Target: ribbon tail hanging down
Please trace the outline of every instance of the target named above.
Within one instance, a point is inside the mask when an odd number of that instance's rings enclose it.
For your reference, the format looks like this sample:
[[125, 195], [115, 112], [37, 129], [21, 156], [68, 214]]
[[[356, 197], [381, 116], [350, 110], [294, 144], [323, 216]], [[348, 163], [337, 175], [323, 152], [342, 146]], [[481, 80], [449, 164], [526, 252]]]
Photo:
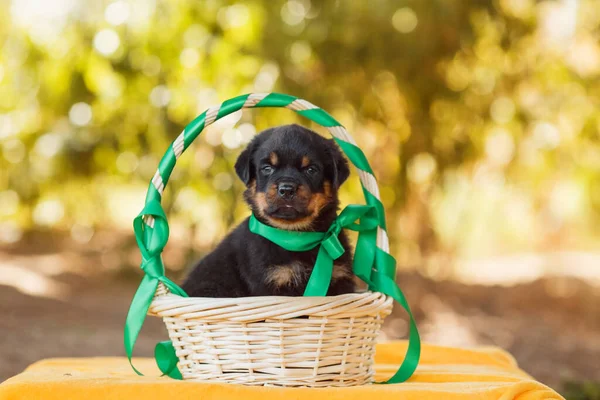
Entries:
[[409, 319], [409, 332], [408, 345], [404, 359], [396, 373], [389, 380], [380, 383], [400, 383], [409, 379], [414, 373], [419, 363], [421, 351], [421, 344], [420, 337], [415, 320], [409, 305], [403, 293], [395, 281], [395, 259], [389, 254], [378, 248], [376, 250], [376, 267], [373, 271], [372, 276], [372, 290], [378, 291], [393, 298], [407, 312]]
[[144, 375], [134, 367], [132, 360], [133, 348], [141, 330], [146, 316], [158, 285], [158, 280], [145, 275], [133, 298], [126, 320], [124, 332], [124, 341], [125, 349], [130, 365], [138, 375]]
[[[124, 346], [130, 365], [139, 376], [143, 374], [133, 366], [132, 359], [133, 350], [159, 284], [163, 283], [172, 293], [185, 297], [188, 295], [177, 285], [165, 276], [163, 263], [160, 255], [168, 240], [169, 230], [164, 210], [157, 200], [150, 200], [134, 221], [134, 233], [142, 255], [142, 261], [141, 268], [145, 274], [134, 296], [126, 319], [124, 331]], [[158, 367], [164, 374], [181, 380], [181, 375], [177, 368], [175, 349], [171, 342], [160, 342], [155, 349], [155, 356]], [[143, 219], [151, 215], [154, 220], [153, 228], [144, 224]]]

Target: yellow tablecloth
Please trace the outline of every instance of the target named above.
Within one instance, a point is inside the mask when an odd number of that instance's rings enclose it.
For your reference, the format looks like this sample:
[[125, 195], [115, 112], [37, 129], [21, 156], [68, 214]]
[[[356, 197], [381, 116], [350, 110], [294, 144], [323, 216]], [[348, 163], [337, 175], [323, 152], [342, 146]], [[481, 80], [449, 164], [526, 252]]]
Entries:
[[[285, 398], [285, 400], [303, 399], [320, 400], [383, 400], [438, 399], [442, 400], [471, 399], [525, 400], [562, 399], [555, 391], [536, 381], [518, 368], [514, 359], [504, 351], [494, 348], [464, 349], [424, 345], [420, 366], [409, 382], [391, 385], [368, 385], [358, 387], [317, 389], [301, 388], [254, 387], [237, 385], [188, 382], [159, 377], [153, 360], [142, 358], [134, 360], [136, 367], [154, 376], [136, 376], [125, 358], [64, 358], [43, 360], [33, 364], [22, 373], [0, 384], [0, 400], [55, 400], [117, 400], [150, 400], [154, 399], [173, 400], [264, 400]], [[406, 348], [406, 342], [381, 343], [377, 348], [377, 379], [381, 380], [392, 375], [401, 361]]]

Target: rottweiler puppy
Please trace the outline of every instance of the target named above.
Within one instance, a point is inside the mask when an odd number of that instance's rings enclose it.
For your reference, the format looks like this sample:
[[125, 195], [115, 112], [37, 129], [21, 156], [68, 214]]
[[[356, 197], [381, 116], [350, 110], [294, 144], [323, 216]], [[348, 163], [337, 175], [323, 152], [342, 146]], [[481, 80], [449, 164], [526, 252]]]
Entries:
[[[235, 171], [246, 186], [244, 198], [259, 221], [270, 226], [285, 230], [326, 232], [336, 217], [339, 204], [337, 192], [340, 186], [349, 176], [348, 163], [333, 140], [329, 140], [308, 129], [294, 124], [269, 129], [258, 134], [240, 155], [235, 164]], [[250, 231], [247, 218], [229, 234], [214, 250], [197, 263], [181, 287], [192, 297], [238, 297], [276, 295], [283, 296], [302, 296], [316, 260], [318, 247], [306, 252], [291, 252]], [[346, 235], [342, 230], [339, 239], [346, 251], [334, 264], [333, 276], [328, 295], [344, 294], [355, 291], [354, 276], [352, 272], [352, 252]]]

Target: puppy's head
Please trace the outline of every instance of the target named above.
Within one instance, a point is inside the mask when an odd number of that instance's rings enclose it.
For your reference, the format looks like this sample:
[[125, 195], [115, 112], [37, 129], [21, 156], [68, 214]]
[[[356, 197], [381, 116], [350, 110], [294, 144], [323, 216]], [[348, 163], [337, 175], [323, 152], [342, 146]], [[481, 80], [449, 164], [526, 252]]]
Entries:
[[291, 230], [307, 230], [316, 229], [318, 225], [328, 225], [334, 217], [338, 206], [337, 191], [339, 187], [349, 176], [348, 163], [333, 140], [328, 140], [312, 131], [297, 125], [287, 125], [266, 130], [257, 135], [239, 157], [235, 165], [236, 172], [247, 187], [245, 198], [257, 217], [277, 228]]

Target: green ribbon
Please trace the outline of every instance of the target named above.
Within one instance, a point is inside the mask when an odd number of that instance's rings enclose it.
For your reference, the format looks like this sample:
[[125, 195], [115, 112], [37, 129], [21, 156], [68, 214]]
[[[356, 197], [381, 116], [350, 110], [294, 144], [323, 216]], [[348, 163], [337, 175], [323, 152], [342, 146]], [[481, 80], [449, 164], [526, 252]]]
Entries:
[[[150, 200], [135, 219], [133, 224], [136, 240], [142, 254], [141, 268], [145, 274], [140, 285], [133, 298], [126, 320], [124, 332], [124, 344], [129, 363], [138, 375], [144, 375], [134, 367], [131, 359], [135, 343], [141, 330], [159, 283], [160, 281], [173, 293], [180, 296], [188, 297], [186, 293], [177, 285], [165, 276], [165, 271], [161, 256], [162, 251], [168, 241], [169, 229], [165, 213], [158, 200]], [[176, 379], [183, 379], [177, 367], [177, 358], [172, 343], [167, 341], [156, 344], [155, 357], [159, 368], [164, 374]], [[151, 228], [143, 223], [143, 216], [153, 216], [155, 225]]]
[[288, 251], [302, 252], [310, 250], [320, 246], [315, 264], [304, 293], [305, 296], [325, 296], [331, 282], [333, 267], [333, 261], [341, 256], [345, 251], [338, 237], [342, 229], [347, 229], [359, 232], [353, 263], [353, 272], [366, 283], [371, 291], [378, 291], [393, 298], [402, 306], [409, 316], [409, 343], [405, 357], [397, 372], [387, 381], [382, 383], [399, 383], [408, 380], [412, 375], [417, 367], [420, 358], [421, 344], [415, 320], [404, 295], [395, 282], [396, 263], [393, 257], [376, 246], [378, 221], [377, 210], [375, 206], [367, 205], [349, 205], [340, 213], [327, 232], [302, 232], [281, 230], [261, 223], [253, 214], [249, 219], [249, 231], [264, 237]]
[[[345, 252], [338, 238], [342, 228], [359, 232], [353, 267], [354, 273], [367, 284], [370, 290], [381, 292], [395, 299], [407, 312], [410, 318], [409, 343], [405, 358], [399, 369], [387, 383], [395, 383], [407, 380], [416, 369], [420, 356], [420, 340], [414, 319], [404, 295], [395, 283], [395, 261], [393, 257], [376, 246], [377, 226], [386, 229], [383, 204], [363, 186], [367, 206], [352, 205], [343, 210], [327, 232], [293, 232], [281, 230], [264, 225], [252, 216], [250, 220], [250, 230], [291, 251], [307, 251], [319, 246], [316, 263], [305, 290], [304, 296], [325, 296], [331, 281], [334, 261]], [[169, 230], [166, 217], [160, 203], [161, 194], [153, 182], [149, 186], [146, 205], [134, 221], [135, 236], [142, 255], [141, 267], [145, 274], [132, 302], [125, 324], [124, 344], [129, 361], [136, 373], [141, 374], [131, 363], [133, 349], [159, 283], [163, 283], [172, 293], [187, 297], [185, 292], [165, 276], [161, 253], [168, 240]], [[155, 358], [159, 368], [164, 374], [177, 379], [183, 379], [177, 367], [178, 359], [172, 343], [167, 341], [156, 344]], [[373, 174], [365, 155], [356, 145], [341, 139], [334, 134], [336, 142], [352, 163], [360, 170]], [[325, 127], [341, 127], [338, 121], [319, 107], [306, 110], [297, 110], [297, 113]], [[183, 134], [183, 151], [187, 148], [205, 127], [207, 110], [185, 127]], [[298, 99], [293, 96], [271, 92], [256, 104], [248, 107], [287, 107]], [[171, 145], [159, 163], [158, 172], [165, 186], [178, 158]], [[219, 108], [215, 121], [245, 107], [249, 94], [226, 100]], [[155, 220], [152, 228], [141, 220], [145, 216], [152, 216]]]
[[[359, 233], [355, 251], [353, 266], [354, 274], [367, 283], [369, 290], [381, 292], [395, 299], [408, 313], [410, 320], [409, 345], [403, 362], [394, 376], [384, 383], [400, 383], [410, 378], [416, 369], [420, 356], [420, 339], [414, 318], [405, 297], [395, 282], [395, 259], [390, 255], [376, 246], [378, 219], [376, 207], [371, 205], [349, 205], [340, 213], [327, 232], [301, 232], [280, 230], [263, 224], [252, 215], [249, 221], [249, 230], [267, 239], [289, 251], [303, 252], [319, 247], [316, 262], [304, 292], [304, 296], [325, 296], [330, 285], [334, 263], [345, 251], [338, 237], [342, 229], [349, 229]], [[134, 346], [160, 281], [173, 293], [185, 297], [189, 297], [182, 289], [164, 275], [164, 266], [160, 256], [168, 240], [169, 230], [166, 216], [158, 200], [150, 200], [134, 221], [135, 237], [142, 254], [141, 267], [145, 274], [139, 287], [135, 294], [126, 319], [124, 337], [125, 350], [131, 366], [137, 374], [142, 375], [133, 365], [131, 360]], [[155, 348], [155, 360], [162, 373], [176, 379], [183, 379], [177, 367], [178, 359], [172, 342], [165, 341], [157, 344]], [[143, 223], [143, 216], [151, 216], [155, 219], [153, 229]]]

